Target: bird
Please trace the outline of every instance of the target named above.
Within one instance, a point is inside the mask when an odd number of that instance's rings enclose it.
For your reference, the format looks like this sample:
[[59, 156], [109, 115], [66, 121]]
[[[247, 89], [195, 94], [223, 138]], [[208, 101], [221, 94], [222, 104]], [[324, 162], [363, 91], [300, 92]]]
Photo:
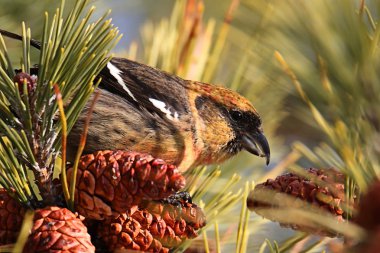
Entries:
[[[267, 166], [270, 160], [270, 150], [268, 142], [263, 132], [261, 117], [248, 99], [234, 91], [221, 86], [214, 85], [197, 81], [185, 80], [177, 76], [141, 63], [124, 58], [113, 57], [101, 71], [98, 77], [102, 79], [97, 89], [100, 94], [93, 108], [88, 130], [85, 147], [83, 153], [91, 153], [101, 150], [129, 150], [148, 154], [162, 159], [169, 163], [177, 165], [181, 172], [200, 165], [218, 164], [232, 157], [241, 151], [245, 150], [256, 156], [265, 157]], [[80, 137], [83, 131], [90, 106], [89, 101], [68, 135], [68, 157], [73, 157], [77, 149]]]
[[[232, 157], [241, 151], [245, 150], [257, 156], [265, 157], [267, 166], [270, 161], [270, 148], [267, 140], [263, 132], [261, 117], [247, 98], [227, 88], [202, 82], [187, 80], [161, 70], [125, 58], [113, 57], [97, 76], [102, 79], [98, 88], [99, 95], [93, 110], [83, 153], [87, 154], [102, 150], [127, 150], [150, 154], [178, 166], [180, 170], [185, 171], [195, 166], [220, 163]], [[69, 134], [67, 154], [68, 160], [74, 161], [76, 153], [91, 105], [90, 99]], [[22, 36], [0, 29], [0, 33], [13, 39], [22, 40]], [[31, 45], [37, 49], [41, 49], [41, 43], [31, 38]]]

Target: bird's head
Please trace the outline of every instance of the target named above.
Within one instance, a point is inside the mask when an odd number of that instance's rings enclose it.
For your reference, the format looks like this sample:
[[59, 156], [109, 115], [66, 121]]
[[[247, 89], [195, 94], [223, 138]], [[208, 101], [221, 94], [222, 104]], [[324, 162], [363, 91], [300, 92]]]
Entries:
[[255, 155], [266, 158], [266, 164], [269, 164], [270, 158], [270, 150], [268, 142], [263, 133], [261, 118], [256, 110], [249, 101], [248, 99], [233, 91], [225, 88], [203, 83], [196, 82], [192, 82], [190, 86], [191, 94], [195, 110], [198, 115], [197, 130], [204, 143], [204, 153], [201, 158], [210, 163], [216, 162], [220, 162], [236, 154], [241, 150], [245, 150]]

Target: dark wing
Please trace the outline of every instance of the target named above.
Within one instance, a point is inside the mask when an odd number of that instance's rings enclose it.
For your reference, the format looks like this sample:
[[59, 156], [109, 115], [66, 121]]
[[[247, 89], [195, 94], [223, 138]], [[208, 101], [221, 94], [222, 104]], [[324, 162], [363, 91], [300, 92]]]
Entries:
[[145, 109], [154, 114], [158, 114], [161, 118], [175, 119], [179, 118], [183, 115], [187, 115], [190, 111], [186, 89], [186, 81], [174, 75], [169, 74], [160, 70], [123, 58], [113, 58], [101, 72], [102, 81], [100, 87], [122, 97], [137, 108]]

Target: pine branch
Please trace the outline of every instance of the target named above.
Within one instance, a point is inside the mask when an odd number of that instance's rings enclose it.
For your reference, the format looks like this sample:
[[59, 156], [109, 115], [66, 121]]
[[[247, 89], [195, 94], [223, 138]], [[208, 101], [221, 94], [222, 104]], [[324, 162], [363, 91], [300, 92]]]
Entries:
[[[60, 138], [63, 128], [62, 121], [56, 120], [58, 113], [57, 98], [52, 85], [56, 84], [61, 93], [65, 109], [67, 124], [67, 133], [71, 129], [98, 83], [95, 79], [97, 75], [110, 59], [109, 52], [120, 38], [117, 30], [107, 18], [108, 12], [95, 22], [89, 22], [95, 9], [93, 6], [86, 12], [87, 0], [78, 0], [66, 17], [63, 16], [65, 2], [62, 0], [51, 21], [46, 12], [41, 42], [32, 39], [31, 32], [23, 23], [21, 37], [0, 29], [0, 133], [2, 137], [0, 144], [0, 184], [9, 189], [15, 190], [20, 201], [27, 203], [32, 207], [37, 207], [40, 200], [45, 204], [54, 203], [54, 187], [52, 183], [52, 178], [56, 159], [60, 153], [62, 138]], [[22, 61], [21, 69], [15, 73], [10, 56], [1, 34], [22, 40]], [[35, 47], [40, 49], [38, 68], [31, 68], [30, 56], [31, 46]], [[33, 187], [34, 182], [38, 187], [39, 192], [34, 192]], [[29, 176], [29, 171], [34, 174], [34, 180]]]

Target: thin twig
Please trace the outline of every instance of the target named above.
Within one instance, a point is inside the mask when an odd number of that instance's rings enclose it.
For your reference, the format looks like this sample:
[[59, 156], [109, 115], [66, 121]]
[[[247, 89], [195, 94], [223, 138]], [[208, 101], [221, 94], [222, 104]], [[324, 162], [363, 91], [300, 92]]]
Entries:
[[[22, 41], [22, 36], [5, 30], [1, 29], [0, 28], [0, 33], [4, 36], [10, 38]], [[30, 43], [31, 45], [37, 49], [41, 50], [41, 43], [39, 41], [32, 39], [31, 38]]]

